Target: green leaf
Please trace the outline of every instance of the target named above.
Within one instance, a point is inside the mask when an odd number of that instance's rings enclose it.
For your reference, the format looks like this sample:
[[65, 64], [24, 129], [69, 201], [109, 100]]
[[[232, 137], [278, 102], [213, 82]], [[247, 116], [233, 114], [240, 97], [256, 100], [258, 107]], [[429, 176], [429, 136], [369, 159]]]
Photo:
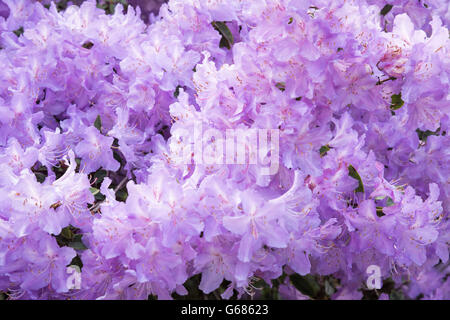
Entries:
[[364, 186], [362, 180], [360, 176], [356, 170], [352, 165], [349, 165], [348, 169], [349, 171], [349, 176], [350, 176], [355, 179], [358, 180], [359, 184], [357, 188], [356, 187], [355, 192], [364, 192]]
[[404, 104], [404, 102], [401, 97], [401, 93], [397, 94], [395, 94], [391, 96], [391, 104], [390, 108], [392, 111], [400, 109]]
[[225, 22], [215, 21], [214, 20], [211, 24], [222, 36], [219, 45], [221, 48], [224, 47], [231, 49], [231, 47], [234, 43], [234, 39], [232, 34]]
[[386, 201], [386, 206], [388, 207], [394, 205], [393, 199], [389, 197], [388, 198]]
[[57, 10], [58, 12], [62, 11], [66, 9], [68, 5], [68, 0], [62, 0], [57, 3], [56, 4]]
[[175, 90], [174, 93], [174, 97], [177, 98], [178, 98], [180, 92], [180, 88], [183, 88], [179, 85], [178, 85]]
[[393, 6], [394, 5], [388, 4], [387, 4], [381, 9], [380, 14], [384, 16], [388, 13], [389, 13]]
[[94, 174], [95, 183], [100, 185], [103, 181], [104, 179], [107, 175], [107, 171], [103, 169], [98, 169]]
[[402, 292], [395, 290], [393, 290], [390, 294], [389, 296], [390, 300], [405, 300], [405, 298]]
[[314, 277], [310, 275], [302, 276], [298, 274], [294, 274], [290, 275], [290, 280], [294, 287], [302, 293], [311, 297], [316, 297], [320, 290], [320, 288], [319, 284], [315, 281]]
[[106, 11], [108, 7], [108, 5], [106, 4], [97, 4], [97, 8], [102, 9]]
[[76, 272], [81, 273], [81, 269], [80, 266], [79, 266], [75, 264], [72, 264], [68, 266], [76, 270]]
[[70, 228], [71, 227], [67, 227], [63, 228], [61, 232], [61, 236], [65, 238], [65, 239], [69, 239], [69, 240], [73, 238], [73, 233]]
[[19, 37], [24, 33], [24, 29], [25, 28], [21, 27], [17, 29], [12, 32], [18, 37]]
[[122, 189], [116, 192], [116, 200], [118, 201], [125, 202], [128, 196], [128, 194], [126, 190]]
[[82, 235], [80, 234], [75, 234], [73, 238], [73, 241], [68, 244], [68, 246], [76, 250], [86, 250], [87, 248], [82, 241]]
[[321, 147], [319, 151], [320, 151], [320, 155], [321, 157], [325, 156], [330, 149], [332, 149], [327, 145], [325, 145]]
[[377, 206], [376, 209], [376, 213], [378, 217], [381, 217], [385, 215], [383, 212], [383, 207]]
[[286, 86], [285, 82], [277, 82], [275, 86], [281, 91], [284, 92], [285, 90], [285, 86]]
[[91, 49], [94, 45], [91, 41], [89, 41], [85, 42], [82, 46], [82, 47], [87, 49]]
[[102, 123], [101, 120], [100, 115], [98, 115], [94, 123], [94, 126], [101, 132]]
[[69, 265], [70, 266], [76, 266], [80, 268], [80, 272], [83, 266], [83, 264], [79, 255], [77, 254], [72, 260]]
[[39, 183], [43, 183], [45, 180], [47, 176], [47, 175], [41, 172], [35, 172], [35, 174], [36, 178]]
[[48, 170], [45, 166], [39, 165], [39, 167], [34, 166], [33, 165], [32, 170], [36, 177], [36, 179], [39, 183], [43, 183], [48, 175]]
[[75, 172], [79, 173], [80, 171], [81, 162], [81, 158], [76, 157], [76, 159], [75, 157], [76, 167]]
[[326, 295], [331, 296], [335, 293], [335, 289], [330, 283], [328, 280], [325, 280], [324, 287]]
[[100, 190], [96, 188], [90, 187], [89, 189], [94, 196], [98, 193], [100, 192]]
[[97, 0], [97, 7], [104, 10], [106, 14], [114, 14], [116, 5], [120, 3], [120, 5], [121, 3], [126, 11], [128, 7], [128, 2], [125, 0], [106, 0], [102, 1], [105, 3], [101, 4], [98, 3], [99, 1]]
[[432, 135], [434, 135], [438, 136], [440, 133], [440, 128], [439, 128], [435, 131], [431, 131], [429, 130], [423, 131], [419, 129], [416, 130], [417, 133], [420, 141], [426, 142], [428, 137]]
[[93, 197], [95, 197], [95, 201], [98, 202], [104, 201], [106, 198], [106, 196], [100, 192], [98, 193]]
[[77, 242], [79, 241], [75, 242], [72, 242], [68, 244], [68, 246], [76, 250], [86, 250], [87, 248], [81, 241]]

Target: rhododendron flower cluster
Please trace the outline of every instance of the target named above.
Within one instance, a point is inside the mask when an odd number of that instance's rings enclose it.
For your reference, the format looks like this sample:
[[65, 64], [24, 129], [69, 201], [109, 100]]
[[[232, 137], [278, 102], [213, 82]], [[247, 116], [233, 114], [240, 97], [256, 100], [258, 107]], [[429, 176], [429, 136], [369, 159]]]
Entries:
[[[214, 297], [305, 299], [310, 298], [353, 299], [370, 298], [449, 299], [450, 183], [450, 3], [446, 0], [238, 0], [72, 1], [1, 0], [0, 5], [0, 279], [0, 294], [10, 299], [147, 299], [150, 295], [165, 300], [197, 292]], [[237, 129], [244, 133], [264, 129], [276, 131], [278, 154], [268, 147], [261, 156], [279, 161], [276, 172], [265, 173], [263, 162], [208, 163], [198, 155], [218, 152], [218, 136]], [[373, 265], [380, 269], [381, 285], [374, 290], [368, 286], [368, 268]], [[201, 139], [202, 151], [194, 146], [183, 162], [178, 156]], [[202, 131], [216, 132], [214, 137], [194, 137], [200, 126]], [[252, 144], [244, 139], [242, 150], [251, 150]]]

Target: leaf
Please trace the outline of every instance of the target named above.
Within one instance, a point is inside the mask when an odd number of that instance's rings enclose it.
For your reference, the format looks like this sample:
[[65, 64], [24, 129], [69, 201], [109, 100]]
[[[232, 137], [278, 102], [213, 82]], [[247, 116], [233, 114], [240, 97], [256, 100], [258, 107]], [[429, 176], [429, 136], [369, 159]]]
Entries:
[[434, 135], [438, 136], [440, 133], [440, 128], [439, 128], [435, 131], [431, 131], [429, 130], [423, 131], [419, 129], [416, 130], [417, 133], [420, 141], [426, 142], [428, 137], [432, 135]]
[[391, 104], [390, 108], [392, 111], [400, 109], [404, 104], [404, 102], [401, 97], [401, 93], [397, 94], [395, 94], [391, 96]]
[[125, 0], [106, 0], [105, 3], [101, 4], [97, 4], [97, 8], [103, 9], [104, 10], [106, 14], [114, 14], [116, 5], [120, 3], [122, 4], [125, 10], [127, 10], [128, 4], [129, 3]]
[[356, 187], [355, 192], [364, 192], [364, 186], [362, 180], [360, 176], [356, 170], [352, 165], [349, 165], [348, 169], [349, 171], [349, 176], [350, 176], [355, 179], [358, 180], [359, 184], [357, 188]]
[[93, 197], [95, 197], [95, 201], [97, 202], [101, 202], [105, 200], [106, 198], [106, 196], [100, 192], [98, 193]]
[[393, 199], [389, 197], [388, 198], [386, 201], [386, 206], [388, 207], [394, 205]]
[[324, 288], [326, 295], [331, 296], [335, 293], [335, 289], [330, 283], [327, 279], [326, 281], [325, 279]]
[[82, 242], [82, 240], [81, 240], [83, 235], [81, 234], [74, 234], [73, 239], [74, 242]]
[[65, 239], [69, 239], [69, 240], [73, 238], [73, 233], [71, 229], [69, 228], [71, 227], [66, 227], [64, 228], [63, 228], [61, 232], [61, 236], [65, 238]]
[[177, 98], [178, 98], [180, 92], [180, 88], [183, 88], [179, 85], [178, 85], [175, 90], [174, 93], [174, 97]]
[[275, 86], [281, 91], [284, 92], [285, 90], [285, 86], [286, 86], [285, 82], [277, 82]]
[[35, 165], [36, 166], [33, 166], [31, 170], [35, 174], [36, 178], [36, 179], [39, 183], [43, 183], [48, 175], [48, 171], [47, 167], [40, 165], [39, 166]]
[[89, 188], [89, 189], [94, 196], [98, 193], [100, 192], [100, 190], [96, 188], [92, 187]]
[[81, 269], [80, 266], [79, 266], [75, 264], [71, 264], [67, 267], [71, 267], [71, 268], [75, 269], [76, 272], [81, 273]]
[[321, 147], [319, 151], [320, 152], [320, 156], [322, 157], [326, 155], [329, 150], [331, 150], [331, 148], [327, 145], [325, 145]]
[[118, 201], [125, 202], [128, 196], [128, 194], [126, 190], [121, 189], [116, 192], [116, 200]]
[[35, 174], [36, 178], [39, 183], [43, 183], [45, 180], [47, 176], [47, 175], [41, 172], [35, 172]]
[[82, 47], [87, 49], [91, 49], [94, 45], [91, 41], [89, 41], [85, 42], [82, 46]]
[[391, 300], [405, 300], [405, 298], [402, 292], [395, 290], [394, 290], [390, 293], [389, 298]]
[[73, 241], [68, 244], [68, 246], [76, 250], [86, 250], [87, 248], [82, 241], [82, 235], [80, 234], [75, 234], [73, 237]]
[[102, 9], [106, 11], [108, 7], [108, 5], [106, 4], [97, 4], [97, 8]]
[[18, 37], [19, 37], [24, 33], [24, 29], [25, 28], [21, 27], [17, 29], [12, 32]]
[[231, 49], [231, 47], [234, 43], [234, 39], [232, 34], [225, 22], [215, 21], [214, 20], [211, 24], [222, 36], [219, 45], [221, 48], [224, 47]]
[[393, 6], [394, 5], [388, 4], [387, 4], [381, 9], [380, 14], [384, 16], [389, 13]]
[[94, 126], [101, 132], [102, 123], [101, 120], [100, 115], [98, 115], [94, 123]]
[[68, 5], [68, 0], [63, 0], [59, 1], [56, 5], [57, 9], [58, 12], [62, 11], [66, 9]]
[[75, 242], [72, 242], [68, 244], [68, 246], [76, 250], [86, 250], [87, 248], [81, 241], [77, 242], [79, 241]]
[[98, 169], [94, 174], [95, 183], [101, 184], [106, 176], [107, 176], [107, 171], [103, 169]]
[[78, 173], [80, 172], [81, 166], [81, 158], [77, 158], [79, 157], [75, 158], [75, 163], [77, 164], [75, 168], [75, 172]]
[[383, 212], [383, 207], [379, 206], [377, 206], [376, 209], [376, 213], [378, 217], [381, 217], [385, 215]]
[[320, 286], [318, 284], [315, 280], [313, 276], [309, 275], [309, 274], [305, 276], [301, 276], [298, 274], [294, 274], [290, 275], [290, 280], [294, 287], [302, 293], [311, 297], [316, 297], [320, 290]]
[[79, 255], [77, 254], [72, 260], [69, 265], [70, 266], [76, 266], [81, 269], [80, 270], [79, 269], [80, 273], [83, 266], [83, 264]]

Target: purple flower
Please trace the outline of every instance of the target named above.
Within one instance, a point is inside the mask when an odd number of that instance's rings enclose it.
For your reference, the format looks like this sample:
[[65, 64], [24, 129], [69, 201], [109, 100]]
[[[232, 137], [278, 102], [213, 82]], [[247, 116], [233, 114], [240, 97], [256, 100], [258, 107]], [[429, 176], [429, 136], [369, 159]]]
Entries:
[[[449, 84], [449, 3], [443, 0], [399, 0], [388, 4], [380, 0], [346, 1], [339, 0], [193, 1], [130, 1], [126, 11], [122, 4], [102, 10], [96, 1], [74, 1], [63, 9], [52, 1], [0, 0], [0, 189], [0, 289], [13, 299], [146, 299], [151, 295], [170, 300], [173, 293], [191, 296], [185, 281], [200, 276], [198, 290], [227, 298], [254, 294], [256, 279], [269, 283], [284, 276], [278, 291], [283, 298], [305, 299], [290, 280], [304, 276], [332, 281], [321, 292], [333, 299], [367, 299], [367, 267], [375, 265], [381, 268], [381, 280], [395, 281], [395, 290], [407, 298], [448, 299], [449, 220], [450, 107]], [[223, 163], [206, 164], [205, 158], [234, 150], [220, 145], [230, 133], [238, 133], [233, 147], [241, 147], [249, 154], [243, 163], [232, 163], [233, 154]], [[277, 150], [243, 137], [260, 129], [271, 130]], [[67, 266], [80, 267], [81, 287], [72, 288]], [[265, 159], [277, 162], [277, 171], [266, 174]], [[251, 164], [250, 151], [262, 158]]]

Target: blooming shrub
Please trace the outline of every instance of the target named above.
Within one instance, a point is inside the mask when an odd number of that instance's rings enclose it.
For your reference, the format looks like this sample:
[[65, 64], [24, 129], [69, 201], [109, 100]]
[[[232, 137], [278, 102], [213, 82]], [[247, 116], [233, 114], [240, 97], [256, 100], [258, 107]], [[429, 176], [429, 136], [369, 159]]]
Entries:
[[[450, 140], [448, 136], [450, 121], [450, 6], [448, 0], [250, 0], [171, 0], [158, 8], [163, 1], [78, 1], [76, 6], [63, 1], [2, 0], [0, 6], [0, 281], [3, 299], [161, 299], [208, 295], [225, 298], [340, 299], [450, 298], [449, 274]], [[219, 151], [216, 138], [192, 138], [198, 127], [224, 136], [228, 130], [272, 129], [279, 135], [279, 165], [275, 173], [265, 174], [261, 163], [216, 164], [203, 162], [196, 148], [185, 162], [176, 161], [186, 148], [202, 140], [204, 153]], [[378, 266], [382, 283], [376, 291], [367, 284], [369, 266]], [[274, 149], [265, 149], [263, 157], [275, 159]], [[73, 267], [81, 282], [73, 286]], [[244, 151], [253, 146], [243, 139]]]

